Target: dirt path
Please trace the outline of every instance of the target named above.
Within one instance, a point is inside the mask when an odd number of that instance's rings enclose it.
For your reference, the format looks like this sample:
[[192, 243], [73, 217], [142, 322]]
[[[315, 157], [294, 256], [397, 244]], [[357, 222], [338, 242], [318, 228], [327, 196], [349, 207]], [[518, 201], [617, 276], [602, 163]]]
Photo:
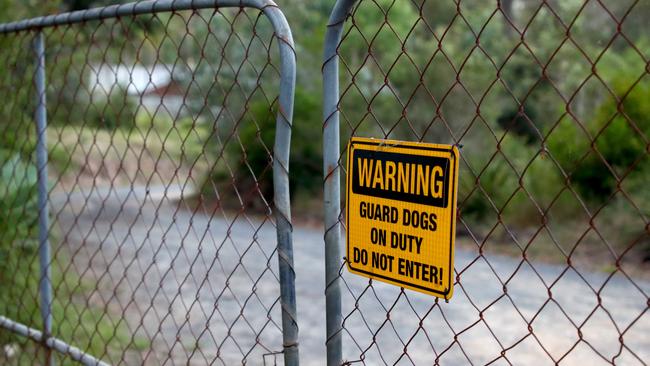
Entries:
[[[125, 318], [131, 333], [152, 341], [135, 361], [155, 365], [177, 363], [234, 365], [244, 363], [254, 365], [273, 364], [274, 356], [266, 354], [281, 350], [280, 311], [277, 299], [277, 257], [274, 253], [275, 234], [272, 222], [220, 212], [213, 215], [184, 209], [175, 203], [183, 191], [178, 187], [165, 191], [164, 187], [76, 192], [69, 197], [57, 194], [52, 200], [66, 250], [75, 254], [73, 262], [76, 272], [99, 283], [91, 298], [110, 309], [112, 319]], [[367, 280], [344, 273], [345, 356], [352, 362], [363, 352], [367, 364], [431, 364], [439, 353], [441, 365], [486, 364], [499, 356], [504, 348], [506, 359], [500, 358], [495, 364], [552, 365], [569, 351], [562, 364], [600, 365], [613, 358], [617, 364], [634, 365], [650, 362], [650, 313], [648, 309], [649, 283], [618, 276], [611, 278], [596, 273], [580, 274], [560, 266], [534, 264], [534, 268], [509, 257], [477, 258], [477, 253], [458, 249], [455, 268], [462, 269], [461, 281], [451, 302], [434, 305], [433, 298], [408, 291], [398, 297], [400, 289], [376, 282], [369, 289]], [[294, 238], [299, 318], [301, 335], [300, 352], [303, 365], [323, 365], [325, 356], [324, 337], [325, 314], [322, 231], [309, 228], [295, 227]]]

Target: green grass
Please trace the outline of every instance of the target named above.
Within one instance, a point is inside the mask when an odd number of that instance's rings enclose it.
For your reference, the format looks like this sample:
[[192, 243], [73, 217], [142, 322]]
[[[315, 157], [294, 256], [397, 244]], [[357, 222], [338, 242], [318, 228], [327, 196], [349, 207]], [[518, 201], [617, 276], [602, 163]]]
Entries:
[[[122, 165], [127, 172], [138, 171], [141, 163], [150, 164], [159, 157], [171, 161], [167, 166], [189, 165], [202, 154], [211, 129], [206, 125], [197, 124], [190, 119], [172, 120], [168, 118], [152, 118], [140, 113], [132, 123], [112, 128], [97, 125], [55, 124], [48, 128], [48, 141], [50, 182], [65, 190], [73, 190], [84, 184], [96, 184], [91, 174], [86, 181], [77, 178], [90, 174], [83, 169], [88, 162], [102, 161], [108, 165]], [[0, 151], [0, 275], [0, 314], [36, 329], [43, 329], [39, 311], [38, 286], [39, 270], [37, 245], [36, 170], [29, 153]], [[119, 312], [99, 302], [97, 293], [102, 291], [92, 279], [79, 276], [72, 267], [67, 267], [71, 259], [65, 249], [53, 247], [52, 280], [54, 295], [52, 311], [53, 336], [107, 362], [118, 361], [124, 356], [126, 360], [137, 360], [139, 352], [151, 348], [151, 342], [146, 338], [133, 333]], [[41, 346], [0, 328], [0, 365], [31, 365], [43, 359], [44, 354]], [[10, 359], [3, 358], [3, 345], [18, 345], [18, 353]], [[158, 166], [156, 178], [169, 179], [174, 171], [164, 172]], [[76, 364], [68, 358], [56, 355], [60, 365]], [[33, 151], [33, 141], [24, 136], [27, 146], [26, 151]], [[51, 243], [59, 243], [56, 233], [51, 233]], [[147, 177], [139, 177], [144, 183]]]
[[[36, 329], [43, 330], [39, 309], [38, 284], [40, 273], [38, 258], [36, 190], [36, 168], [17, 154], [1, 152], [0, 167], [0, 314]], [[64, 252], [55, 247], [51, 271], [54, 298], [52, 308], [53, 336], [108, 361], [114, 356], [121, 356], [124, 351], [141, 350], [150, 346], [147, 340], [132, 336], [124, 320], [115, 318], [104, 306], [89, 302], [90, 295], [96, 288], [95, 283], [79, 277], [73, 270], [66, 267], [70, 260]], [[32, 365], [43, 357], [42, 348], [36, 344], [6, 330], [0, 330], [0, 347], [6, 345], [19, 345], [17, 355], [9, 359], [4, 358], [3, 352], [0, 348], [0, 363], [8, 365]], [[67, 358], [61, 358], [59, 365], [76, 364]], [[55, 233], [51, 233], [51, 243], [58, 243]]]
[[[52, 267], [52, 281], [55, 292], [52, 311], [53, 327], [53, 335], [58, 338], [107, 362], [116, 361], [122, 358], [122, 354], [148, 349], [151, 343], [143, 337], [133, 336], [124, 319], [120, 319], [120, 314], [113, 314], [102, 306], [89, 303], [90, 294], [96, 287], [91, 281], [82, 279], [72, 270], [62, 273], [61, 263], [66, 263], [67, 259], [60, 251]], [[38, 329], [42, 329], [37, 298], [38, 294], [38, 261], [35, 257], [36, 253], [32, 253], [26, 262], [16, 257], [10, 265], [13, 269], [12, 281], [4, 285], [2, 291], [4, 295], [0, 299], [0, 307], [4, 315]], [[2, 360], [8, 365], [33, 365], [35, 360], [43, 357], [42, 349], [33, 342], [24, 342], [24, 338], [0, 329], [0, 345], [21, 344], [20, 354], [9, 360]], [[68, 358], [57, 355], [60, 365], [77, 365]]]

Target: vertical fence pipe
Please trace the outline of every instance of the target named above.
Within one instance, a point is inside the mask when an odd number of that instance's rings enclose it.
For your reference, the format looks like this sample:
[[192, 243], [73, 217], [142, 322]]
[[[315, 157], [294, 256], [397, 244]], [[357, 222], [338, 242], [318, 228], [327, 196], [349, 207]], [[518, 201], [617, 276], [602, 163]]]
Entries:
[[294, 268], [289, 183], [289, 170], [290, 148], [296, 74], [296, 58], [292, 34], [285, 17], [275, 4], [270, 2], [261, 8], [274, 27], [276, 36], [279, 40], [280, 66], [281, 73], [279, 100], [274, 147], [273, 166], [274, 198], [278, 242], [277, 247], [279, 267], [282, 315], [283, 344], [284, 362], [285, 366], [299, 366], [299, 360], [297, 312], [295, 284], [295, 272]]
[[51, 336], [52, 326], [52, 290], [50, 264], [50, 250], [48, 236], [49, 227], [48, 194], [48, 178], [47, 163], [48, 159], [46, 135], [47, 117], [46, 110], [45, 50], [43, 32], [38, 29], [34, 42], [34, 48], [36, 59], [35, 79], [36, 105], [35, 117], [37, 137], [36, 148], [38, 196], [38, 228], [40, 277], [39, 281], [40, 309], [43, 326], [43, 337], [46, 353], [46, 365], [50, 366], [55, 365], [51, 349], [47, 345], [47, 339]]
[[325, 262], [326, 330], [327, 366], [336, 366], [342, 364], [342, 321], [341, 298], [341, 281], [339, 273], [341, 266], [341, 230], [339, 216], [341, 212], [340, 173], [339, 161], [340, 157], [340, 135], [338, 106], [339, 100], [339, 86], [338, 77], [339, 73], [337, 52], [345, 20], [357, 0], [338, 0], [330, 16], [324, 46], [323, 83], [323, 121], [324, 218]]

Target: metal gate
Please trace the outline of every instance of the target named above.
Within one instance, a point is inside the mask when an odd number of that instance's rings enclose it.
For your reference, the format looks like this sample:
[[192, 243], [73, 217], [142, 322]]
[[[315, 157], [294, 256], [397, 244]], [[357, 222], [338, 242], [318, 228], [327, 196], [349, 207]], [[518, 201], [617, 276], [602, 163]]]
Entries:
[[295, 78], [295, 57], [291, 32], [280, 9], [271, 0], [145, 1], [49, 16], [0, 25], [0, 109], [1, 197], [0, 240], [0, 341], [7, 364], [69, 364], [72, 360], [87, 364], [257, 364], [276, 363], [283, 355], [285, 365], [298, 364], [297, 326], [288, 177], [288, 166]]
[[[647, 3], [592, 1], [521, 1], [337, 0], [326, 33], [323, 73], [324, 91], [324, 174], [327, 329], [327, 364], [430, 364], [440, 365], [489, 364], [539, 365], [546, 364], [647, 364], [650, 359], [650, 283], [636, 271], [650, 259], [649, 134], [650, 77], [647, 30]], [[460, 159], [454, 297], [448, 302], [349, 274], [342, 252], [346, 201], [340, 191], [345, 180], [346, 144], [351, 136], [453, 144], [460, 148]]]
[[[337, 0], [327, 28], [323, 70], [323, 153], [325, 226], [325, 310], [320, 305], [314, 251], [294, 273], [288, 172], [296, 65], [294, 43], [284, 15], [271, 0], [169, 0], [137, 2], [26, 20], [0, 26], [0, 266], [0, 363], [13, 365], [50, 364], [299, 364], [295, 280], [312, 331], [301, 347], [307, 363], [321, 363], [319, 352], [326, 348], [328, 365], [354, 364], [615, 364], [646, 365], [650, 357], [650, 282], [647, 277], [650, 258], [650, 139], [650, 66], [646, 2], [500, 0], [495, 2], [412, 0]], [[354, 136], [456, 145], [460, 155], [454, 297], [449, 302], [349, 274], [342, 251], [346, 200], [341, 192], [346, 160], [345, 143]], [[317, 347], [320, 314], [325, 311], [326, 347]], [[313, 233], [308, 227], [300, 238], [311, 244]], [[307, 98], [302, 109], [314, 109]]]

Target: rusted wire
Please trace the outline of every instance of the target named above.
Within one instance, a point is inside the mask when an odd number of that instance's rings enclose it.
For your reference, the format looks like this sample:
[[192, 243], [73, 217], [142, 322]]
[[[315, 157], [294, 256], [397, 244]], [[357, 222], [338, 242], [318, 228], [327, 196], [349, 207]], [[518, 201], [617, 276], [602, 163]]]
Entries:
[[[648, 43], [639, 26], [649, 9], [639, 2], [613, 4], [599, 1], [553, 2], [502, 1], [474, 3], [462, 1], [338, 0], [331, 15], [325, 48], [324, 71], [325, 197], [326, 205], [325, 232], [327, 260], [338, 265], [327, 280], [328, 308], [328, 364], [576, 364], [580, 363], [649, 364], [650, 294], [647, 277], [650, 204], [643, 179], [647, 182], [650, 120], [636, 111], [646, 108], [650, 87]], [[352, 135], [462, 145], [460, 180], [455, 295], [449, 303], [349, 274], [337, 249], [343, 246], [338, 229], [345, 230], [345, 196], [339, 199], [341, 182], [345, 182], [345, 145]]]
[[[271, 1], [222, 1], [192, 2], [147, 1], [48, 17], [0, 26], [0, 93], [3, 97], [0, 152], [2, 218], [13, 220], [0, 226], [0, 314], [12, 324], [0, 331], [0, 364], [46, 364], [42, 350], [54, 349], [54, 361], [66, 364], [73, 360], [101, 360], [109, 364], [262, 364], [282, 353], [286, 364], [297, 364], [297, 328], [288, 183], [288, 155], [292, 121], [295, 58], [291, 33], [280, 10]], [[51, 245], [52, 333], [30, 337], [44, 344], [33, 343], [12, 329], [43, 329], [38, 310], [38, 237], [34, 143], [34, 65], [31, 44], [36, 34], [44, 36], [48, 127], [47, 132], [49, 225], [46, 233]]]

